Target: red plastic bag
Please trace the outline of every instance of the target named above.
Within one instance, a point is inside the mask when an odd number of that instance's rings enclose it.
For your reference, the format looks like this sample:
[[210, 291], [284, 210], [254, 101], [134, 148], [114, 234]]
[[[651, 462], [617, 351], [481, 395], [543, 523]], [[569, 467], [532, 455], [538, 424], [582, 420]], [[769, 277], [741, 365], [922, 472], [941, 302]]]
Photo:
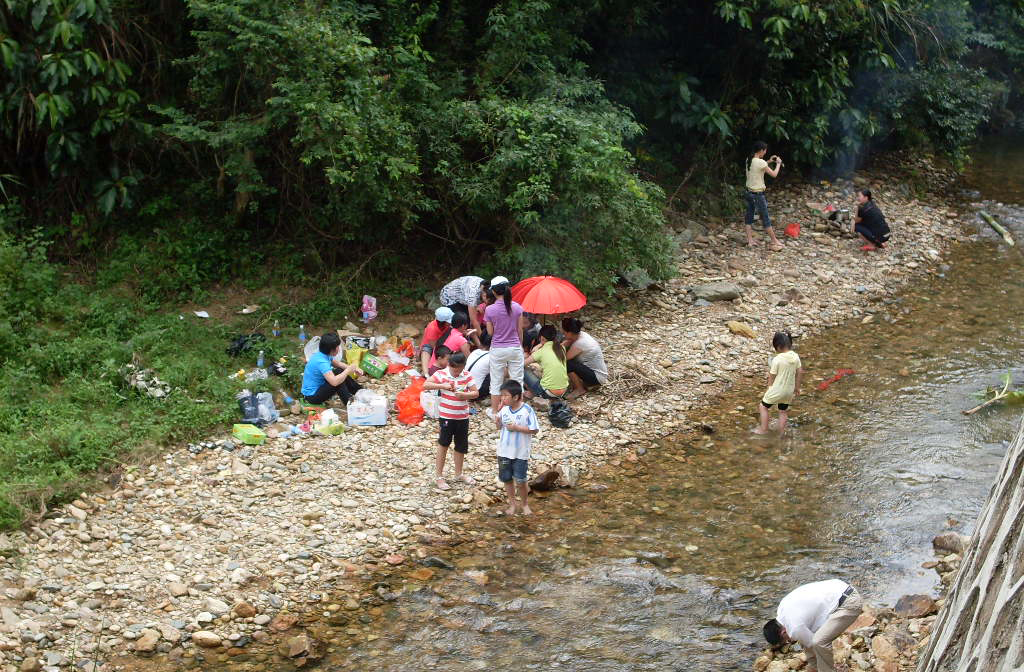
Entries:
[[787, 225], [784, 230], [784, 234], [792, 238], [797, 238], [800, 234], [801, 230], [801, 226], [798, 222], [794, 222]]
[[398, 413], [398, 420], [403, 423], [411, 425], [418, 424], [423, 420], [425, 412], [420, 402], [420, 397], [425, 381], [424, 377], [416, 376], [409, 385], [398, 394], [396, 400], [396, 406]]
[[394, 375], [402, 372], [410, 368], [410, 366], [401, 364], [394, 362], [390, 362], [387, 368], [386, 373], [390, 375]]
[[849, 375], [855, 374], [855, 371], [851, 369], [838, 369], [835, 375], [831, 378], [821, 382], [817, 387], [818, 391], [823, 391], [829, 388], [832, 384]]

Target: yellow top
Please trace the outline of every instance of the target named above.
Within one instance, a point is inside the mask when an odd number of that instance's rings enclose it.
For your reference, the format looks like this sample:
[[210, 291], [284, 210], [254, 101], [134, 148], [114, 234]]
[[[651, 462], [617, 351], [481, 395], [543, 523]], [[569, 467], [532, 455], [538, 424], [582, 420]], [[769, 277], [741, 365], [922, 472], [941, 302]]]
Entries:
[[542, 370], [541, 386], [546, 390], [564, 390], [568, 388], [569, 382], [566, 363], [558, 358], [553, 349], [553, 343], [547, 342], [532, 355], [534, 360], [541, 366]]
[[794, 396], [797, 371], [801, 368], [801, 362], [799, 357], [793, 350], [777, 354], [772, 360], [769, 373], [776, 375], [774, 381], [770, 388], [766, 391], [763, 397], [763, 402], [767, 404], [783, 403], [787, 404], [791, 402]]
[[746, 188], [751, 191], [757, 192], [761, 192], [766, 190], [764, 175], [768, 167], [768, 162], [761, 158], [753, 157], [750, 162], [750, 166], [746, 172]]

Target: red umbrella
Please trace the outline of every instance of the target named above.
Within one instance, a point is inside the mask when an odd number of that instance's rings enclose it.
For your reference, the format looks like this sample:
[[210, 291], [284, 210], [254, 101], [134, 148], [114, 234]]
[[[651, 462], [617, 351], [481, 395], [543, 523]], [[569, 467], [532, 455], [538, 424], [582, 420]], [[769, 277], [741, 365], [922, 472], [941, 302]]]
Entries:
[[587, 299], [571, 282], [554, 276], [536, 276], [519, 282], [511, 288], [512, 298], [520, 304], [526, 312], [549, 315], [568, 313], [579, 309], [586, 305]]

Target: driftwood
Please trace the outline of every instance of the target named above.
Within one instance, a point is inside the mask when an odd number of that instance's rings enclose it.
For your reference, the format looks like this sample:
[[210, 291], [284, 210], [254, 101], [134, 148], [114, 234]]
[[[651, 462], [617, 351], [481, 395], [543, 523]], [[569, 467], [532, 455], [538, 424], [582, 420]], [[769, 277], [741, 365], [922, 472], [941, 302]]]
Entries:
[[996, 232], [1000, 234], [1004, 241], [1010, 246], [1015, 246], [1015, 242], [1008, 230], [996, 221], [994, 217], [982, 209], [979, 214]]

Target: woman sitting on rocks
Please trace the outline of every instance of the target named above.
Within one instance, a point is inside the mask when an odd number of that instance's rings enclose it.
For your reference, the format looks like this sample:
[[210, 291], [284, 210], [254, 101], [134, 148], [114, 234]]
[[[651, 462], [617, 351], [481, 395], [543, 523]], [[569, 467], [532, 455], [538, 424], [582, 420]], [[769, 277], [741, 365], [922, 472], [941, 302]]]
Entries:
[[573, 400], [585, 394], [589, 388], [608, 383], [608, 372], [600, 345], [591, 335], [583, 331], [583, 322], [576, 318], [563, 318], [562, 327], [565, 334], [563, 344], [566, 348], [567, 370], [572, 389], [567, 398]]
[[539, 329], [538, 339], [539, 343], [534, 348], [532, 354], [524, 361], [527, 366], [532, 363], [539, 364], [543, 375], [539, 378], [527, 368], [524, 374], [525, 388], [524, 393], [529, 399], [534, 396], [550, 399], [561, 398], [569, 388], [566, 353], [561, 343], [557, 342], [557, 334], [554, 325], [545, 325]]
[[857, 190], [857, 197], [858, 207], [852, 230], [863, 238], [866, 243], [861, 249], [865, 251], [872, 251], [878, 249], [882, 249], [890, 237], [890, 230], [884, 216], [872, 197], [872, 192], [868, 189]]

